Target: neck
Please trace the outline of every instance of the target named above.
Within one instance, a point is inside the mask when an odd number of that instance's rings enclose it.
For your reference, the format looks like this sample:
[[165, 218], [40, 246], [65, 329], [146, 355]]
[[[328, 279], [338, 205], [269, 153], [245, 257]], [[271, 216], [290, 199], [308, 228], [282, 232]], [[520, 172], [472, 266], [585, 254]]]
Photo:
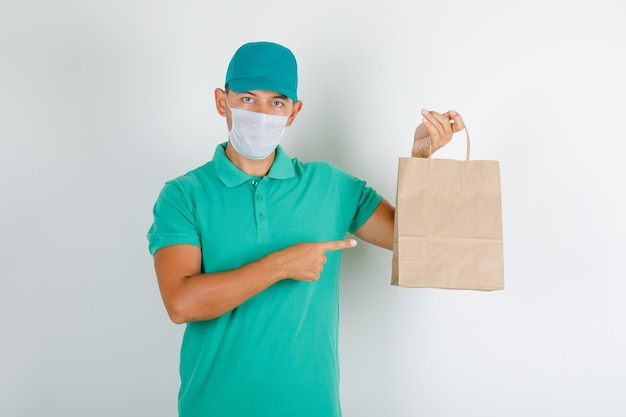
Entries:
[[237, 152], [229, 142], [225, 151], [227, 156], [232, 163], [248, 175], [263, 177], [268, 173], [275, 159], [276, 151], [272, 152], [269, 156], [261, 160], [253, 160], [246, 158]]

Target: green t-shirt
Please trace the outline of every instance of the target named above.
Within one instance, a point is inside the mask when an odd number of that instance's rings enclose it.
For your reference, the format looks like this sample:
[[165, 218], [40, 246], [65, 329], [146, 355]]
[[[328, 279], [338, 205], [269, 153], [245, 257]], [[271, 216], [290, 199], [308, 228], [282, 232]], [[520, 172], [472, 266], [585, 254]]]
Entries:
[[[327, 253], [328, 260], [318, 282], [302, 282], [288, 279], [280, 281], [233, 310], [213, 320], [187, 323], [181, 349], [179, 409], [180, 417], [335, 417], [341, 415], [339, 399], [338, 329], [339, 276], [341, 251]], [[326, 162], [303, 163], [291, 158], [278, 146], [273, 166], [265, 177], [254, 177], [242, 172], [225, 155], [225, 143], [217, 147], [213, 161], [165, 184], [154, 207], [154, 222], [148, 234], [151, 254], [163, 247], [176, 244], [193, 244], [202, 248], [202, 272], [207, 273], [234, 269], [296, 243], [344, 239], [346, 232], [354, 232], [369, 218], [382, 198], [362, 181]]]

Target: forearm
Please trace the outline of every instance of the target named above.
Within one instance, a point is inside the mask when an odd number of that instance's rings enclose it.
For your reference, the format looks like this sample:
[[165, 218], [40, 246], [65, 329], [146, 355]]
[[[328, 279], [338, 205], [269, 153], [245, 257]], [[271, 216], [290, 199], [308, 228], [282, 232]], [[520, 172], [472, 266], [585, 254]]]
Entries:
[[242, 304], [247, 300], [285, 277], [276, 264], [270, 261], [267, 257], [239, 268], [227, 271], [203, 274], [198, 271], [182, 276], [179, 271], [167, 271], [167, 256], [173, 255], [159, 251], [155, 256], [155, 263], [162, 265], [157, 271], [160, 289], [166, 309], [172, 321], [179, 324], [189, 322], [214, 319]]
[[202, 253], [199, 247], [192, 245], [173, 245], [158, 250], [155, 254], [155, 268], [163, 301], [170, 317], [176, 323], [181, 323], [214, 319], [240, 305], [250, 298], [279, 281], [285, 279], [313, 282], [319, 278], [327, 259], [326, 252], [349, 248], [356, 245], [356, 241], [348, 239], [336, 241], [300, 243], [269, 254], [259, 260], [233, 270], [205, 274], [201, 274]]

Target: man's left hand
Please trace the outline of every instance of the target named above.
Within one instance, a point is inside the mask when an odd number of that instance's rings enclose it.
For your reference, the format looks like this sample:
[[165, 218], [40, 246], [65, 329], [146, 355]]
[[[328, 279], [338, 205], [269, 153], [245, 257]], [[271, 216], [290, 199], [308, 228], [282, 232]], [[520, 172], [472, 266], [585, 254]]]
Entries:
[[439, 113], [423, 109], [421, 113], [423, 117], [422, 122], [415, 130], [414, 141], [412, 152], [412, 157], [422, 157], [426, 158], [449, 142], [453, 134], [465, 128], [462, 117], [456, 111], [452, 110], [443, 113]]

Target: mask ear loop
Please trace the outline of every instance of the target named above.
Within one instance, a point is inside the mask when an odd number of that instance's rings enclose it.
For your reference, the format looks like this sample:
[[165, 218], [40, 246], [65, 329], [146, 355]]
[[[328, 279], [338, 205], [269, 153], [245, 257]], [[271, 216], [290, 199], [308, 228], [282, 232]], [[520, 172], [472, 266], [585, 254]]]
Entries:
[[225, 101], [225, 107], [229, 109], [229, 110], [233, 110], [232, 109], [229, 104], [227, 94], [229, 93], [225, 93], [224, 99]]

